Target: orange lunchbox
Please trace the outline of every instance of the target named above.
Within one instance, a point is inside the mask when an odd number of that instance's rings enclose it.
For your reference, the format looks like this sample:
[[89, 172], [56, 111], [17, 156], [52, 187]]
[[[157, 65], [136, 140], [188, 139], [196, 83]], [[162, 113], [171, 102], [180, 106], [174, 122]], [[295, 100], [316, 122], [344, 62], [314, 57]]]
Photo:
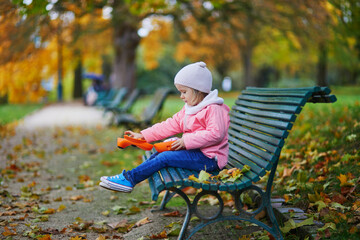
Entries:
[[175, 139], [174, 141], [170, 141], [162, 142], [154, 144], [154, 146], [157, 152], [171, 151], [172, 150], [171, 147], [172, 143], [176, 141]]

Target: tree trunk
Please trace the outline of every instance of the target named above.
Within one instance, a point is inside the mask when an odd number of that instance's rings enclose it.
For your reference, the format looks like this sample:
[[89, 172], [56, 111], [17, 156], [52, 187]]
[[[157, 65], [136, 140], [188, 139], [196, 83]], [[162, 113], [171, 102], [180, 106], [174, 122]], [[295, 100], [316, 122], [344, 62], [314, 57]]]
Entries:
[[136, 61], [135, 63], [136, 55], [136, 50], [140, 42], [140, 38], [137, 33], [137, 28], [129, 25], [125, 25], [127, 23], [122, 23], [123, 25], [115, 30], [114, 37], [115, 54], [114, 69], [113, 67], [114, 74], [114, 78], [112, 83], [112, 87], [118, 89], [122, 87], [126, 87], [130, 91], [135, 88], [136, 84]]
[[110, 86], [110, 78], [112, 71], [112, 62], [110, 56], [106, 55], [103, 55], [102, 58], [102, 74], [104, 77], [104, 84], [106, 89], [108, 89]]
[[326, 86], [328, 85], [327, 80], [327, 48], [325, 43], [324, 42], [320, 42], [322, 43], [319, 43], [319, 57], [317, 65], [317, 85], [320, 86]]
[[58, 74], [57, 93], [57, 101], [61, 102], [63, 99], [63, 87], [62, 83], [63, 75], [63, 43], [61, 37], [61, 21], [58, 26], [57, 33], [57, 66]]
[[78, 59], [78, 61], [76, 67], [74, 71], [74, 82], [73, 97], [74, 99], [78, 98], [82, 98], [83, 91], [82, 84], [82, 71], [83, 73], [82, 60], [80, 56]]
[[244, 78], [244, 87], [252, 86], [256, 86], [256, 83], [253, 77], [252, 76], [252, 64], [251, 59], [252, 61], [252, 56], [253, 50], [251, 46], [246, 46], [248, 47], [243, 48], [242, 55], [243, 62]]

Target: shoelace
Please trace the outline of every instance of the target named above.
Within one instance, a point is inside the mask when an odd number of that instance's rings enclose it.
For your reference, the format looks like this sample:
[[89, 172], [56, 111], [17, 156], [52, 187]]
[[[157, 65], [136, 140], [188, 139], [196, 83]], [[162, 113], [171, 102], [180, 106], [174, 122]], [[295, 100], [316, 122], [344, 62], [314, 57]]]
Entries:
[[125, 180], [124, 176], [121, 174], [120, 174], [113, 176], [109, 177], [109, 179], [116, 179]]

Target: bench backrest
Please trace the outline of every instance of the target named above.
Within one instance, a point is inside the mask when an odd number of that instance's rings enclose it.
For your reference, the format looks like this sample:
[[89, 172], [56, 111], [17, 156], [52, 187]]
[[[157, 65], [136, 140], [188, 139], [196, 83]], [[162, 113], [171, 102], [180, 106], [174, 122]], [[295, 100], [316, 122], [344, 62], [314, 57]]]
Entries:
[[329, 95], [330, 89], [322, 87], [278, 89], [270, 88], [259, 88], [247, 87], [239, 96], [232, 108], [230, 113], [229, 142], [230, 147], [228, 168], [234, 167], [241, 168], [245, 165], [251, 166], [251, 171], [244, 174], [245, 180], [255, 182], [265, 175], [267, 170], [271, 170], [273, 165], [277, 164], [281, 150], [297, 116], [301, 111], [306, 102], [335, 102], [337, 98], [333, 95]]
[[141, 120], [145, 122], [150, 123], [152, 120], [156, 115], [162, 108], [167, 96], [171, 93], [173, 92], [170, 88], [164, 87], [157, 89], [150, 104], [148, 105], [141, 115]]
[[124, 87], [119, 89], [114, 97], [111, 101], [109, 105], [108, 106], [108, 107], [113, 108], [117, 107], [122, 102], [124, 98], [127, 93], [127, 88]]

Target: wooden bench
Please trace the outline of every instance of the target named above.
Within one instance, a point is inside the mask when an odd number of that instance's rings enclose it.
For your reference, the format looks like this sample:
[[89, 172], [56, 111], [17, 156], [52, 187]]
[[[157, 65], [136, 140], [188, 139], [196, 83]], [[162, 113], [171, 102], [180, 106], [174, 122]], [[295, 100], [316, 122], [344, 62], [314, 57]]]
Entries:
[[149, 105], [144, 109], [140, 116], [137, 116], [133, 114], [129, 113], [115, 113], [114, 117], [114, 121], [116, 125], [134, 126], [141, 127], [145, 127], [150, 125], [157, 114], [161, 111], [163, 106], [166, 99], [170, 94], [174, 93], [173, 89], [171, 89], [167, 87], [163, 87], [158, 89], [157, 89], [153, 96], [153, 98]]
[[[250, 166], [251, 170], [247, 172], [239, 179], [232, 183], [225, 183], [219, 180], [213, 180], [209, 183], [196, 182], [188, 179], [190, 175], [198, 176], [197, 172], [179, 168], [165, 168], [155, 173], [148, 179], [153, 201], [157, 200], [160, 192], [166, 190], [160, 208], [163, 210], [175, 193], [179, 194], [185, 201], [187, 205], [187, 211], [180, 234], [178, 239], [188, 239], [201, 229], [209, 224], [226, 220], [239, 220], [246, 221], [256, 224], [266, 230], [277, 239], [283, 239], [282, 235], [271, 205], [271, 192], [273, 180], [275, 175], [281, 150], [298, 115], [307, 102], [318, 103], [332, 103], [336, 101], [336, 96], [330, 95], [330, 89], [326, 87], [296, 88], [283, 89], [247, 87], [238, 97], [230, 112], [230, 126], [228, 132], [230, 149], [227, 168], [236, 168], [243, 169], [244, 165]], [[211, 216], [204, 216], [200, 212], [198, 207], [199, 199], [205, 195], [211, 195], [218, 199], [219, 203], [217, 212]], [[228, 192], [232, 195], [238, 214], [228, 216], [223, 213], [224, 203], [218, 191]], [[247, 192], [255, 192], [258, 204], [254, 210], [245, 210], [241, 195]], [[182, 189], [188, 186], [203, 190], [196, 195], [192, 202]], [[191, 217], [194, 213], [202, 221], [188, 233], [187, 230]], [[266, 209], [268, 224], [258, 220], [254, 217]], [[269, 172], [264, 186], [254, 185]], [[146, 152], [143, 158], [144, 162], [150, 156], [152, 152]], [[213, 175], [218, 174], [213, 171]]]

